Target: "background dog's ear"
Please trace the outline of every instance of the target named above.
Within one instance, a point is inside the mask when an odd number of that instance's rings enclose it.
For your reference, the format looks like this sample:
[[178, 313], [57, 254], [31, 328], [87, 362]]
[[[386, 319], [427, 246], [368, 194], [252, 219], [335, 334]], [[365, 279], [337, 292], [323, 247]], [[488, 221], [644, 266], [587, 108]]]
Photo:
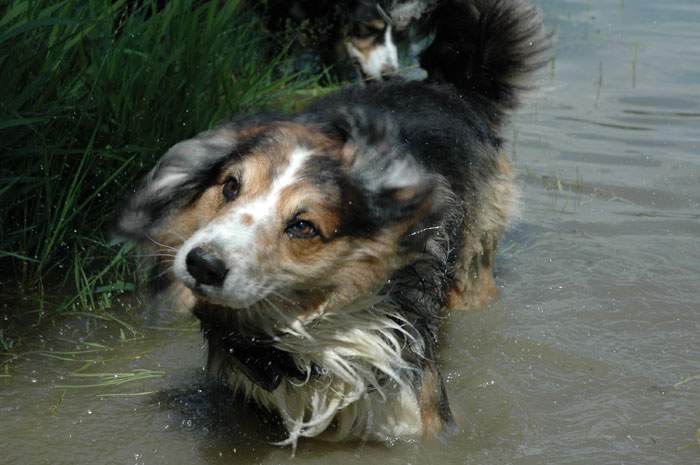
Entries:
[[333, 129], [343, 142], [342, 155], [342, 163], [353, 186], [360, 191], [370, 219], [378, 225], [403, 221], [415, 215], [429, 200], [435, 186], [435, 179], [410, 153], [407, 147], [402, 142], [398, 128], [389, 115], [382, 113], [373, 113], [363, 109], [343, 109], [332, 123]]
[[224, 129], [203, 132], [195, 138], [179, 142], [169, 149], [128, 198], [122, 210], [114, 232], [117, 237], [144, 241], [148, 237], [157, 236], [160, 229], [166, 225], [168, 217], [191, 200], [197, 193], [197, 185], [204, 181], [203, 177], [221, 160], [231, 153], [235, 144], [234, 132]]

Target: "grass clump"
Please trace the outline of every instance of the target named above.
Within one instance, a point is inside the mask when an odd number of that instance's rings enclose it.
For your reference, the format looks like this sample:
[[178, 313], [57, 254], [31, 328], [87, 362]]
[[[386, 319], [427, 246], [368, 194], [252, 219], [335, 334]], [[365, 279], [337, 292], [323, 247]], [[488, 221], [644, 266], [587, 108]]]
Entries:
[[[171, 0], [160, 10], [154, 1], [137, 2], [89, 0], [10, 0], [0, 7], [0, 249], [1, 296], [0, 320], [17, 308], [24, 314], [51, 315], [67, 309], [92, 311], [97, 307], [109, 307], [113, 294], [131, 290], [136, 279], [130, 247], [110, 245], [107, 226], [114, 220], [116, 208], [138, 179], [170, 145], [246, 110], [282, 106], [303, 89], [315, 88], [313, 79], [276, 73], [282, 58], [270, 58], [266, 48], [266, 38], [259, 21], [234, 1]], [[13, 346], [13, 330], [6, 327], [2, 335], [4, 349]], [[65, 297], [46, 299], [62, 288]]]

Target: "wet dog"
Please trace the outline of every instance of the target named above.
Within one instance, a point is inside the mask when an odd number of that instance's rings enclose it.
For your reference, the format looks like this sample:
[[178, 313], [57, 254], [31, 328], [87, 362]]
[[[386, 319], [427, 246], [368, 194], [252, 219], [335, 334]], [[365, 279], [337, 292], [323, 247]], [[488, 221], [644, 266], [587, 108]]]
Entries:
[[194, 295], [194, 314], [200, 319], [209, 350], [208, 370], [244, 397], [280, 416], [289, 434], [285, 444], [295, 444], [300, 437], [382, 440], [423, 435], [444, 435], [454, 427], [445, 388], [436, 360], [438, 328], [445, 310], [482, 306], [497, 293], [492, 273], [496, 246], [514, 206], [512, 172], [499, 135], [508, 113], [517, 106], [524, 79], [543, 62], [547, 42], [537, 10], [520, 0], [453, 0], [434, 13], [438, 28], [433, 42], [421, 55], [421, 65], [430, 74], [427, 81], [388, 80], [367, 87], [351, 86], [320, 99], [300, 114], [251, 114], [177, 144], [164, 155], [127, 202], [119, 222], [119, 233], [174, 256], [173, 263], [161, 262], [174, 283]]

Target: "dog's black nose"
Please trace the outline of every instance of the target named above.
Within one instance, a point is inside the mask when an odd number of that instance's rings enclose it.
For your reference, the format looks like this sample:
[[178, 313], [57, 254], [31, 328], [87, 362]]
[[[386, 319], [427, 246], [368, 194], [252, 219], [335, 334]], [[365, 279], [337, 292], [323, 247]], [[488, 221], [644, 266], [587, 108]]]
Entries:
[[186, 266], [189, 273], [196, 279], [198, 283], [217, 287], [221, 287], [228, 271], [223, 261], [199, 247], [196, 247], [187, 254], [186, 261]]

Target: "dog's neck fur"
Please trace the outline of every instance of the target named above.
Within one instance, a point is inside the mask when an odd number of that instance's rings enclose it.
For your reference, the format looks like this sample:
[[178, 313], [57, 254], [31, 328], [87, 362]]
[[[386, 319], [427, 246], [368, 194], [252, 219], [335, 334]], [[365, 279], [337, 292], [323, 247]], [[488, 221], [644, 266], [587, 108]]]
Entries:
[[[283, 443], [295, 446], [299, 437], [313, 437], [324, 433], [324, 439], [339, 440], [350, 438], [381, 440], [422, 433], [418, 395], [420, 380], [420, 360], [425, 354], [424, 341], [412, 324], [386, 299], [375, 298], [374, 301], [357, 302], [341, 311], [328, 312], [304, 324], [285, 316], [277, 306], [234, 311], [221, 308], [206, 308], [206, 304], [200, 304], [197, 311], [209, 343], [209, 371], [226, 379], [233, 390], [280, 415], [290, 436]], [[276, 385], [263, 385], [241, 367], [240, 358], [231, 353], [225, 342], [232, 331], [249, 331], [251, 327], [266, 335], [272, 349], [288, 356], [293, 366], [274, 360], [261, 360], [261, 365], [267, 364], [277, 374], [287, 370]]]
[[[234, 391], [281, 416], [289, 435], [282, 443], [295, 446], [300, 437], [320, 437], [327, 440], [361, 439], [386, 441], [401, 437], [416, 437], [424, 432], [421, 399], [425, 369], [431, 369], [436, 379], [433, 393], [444, 407], [439, 413], [441, 421], [448, 427], [452, 421], [434, 359], [437, 349], [436, 336], [446, 292], [453, 255], [458, 239], [444, 232], [458, 230], [452, 225], [461, 223], [462, 215], [453, 212], [437, 220], [429, 216], [407, 237], [405, 246], [424, 252], [415, 256], [411, 263], [393, 274], [388, 282], [374, 295], [367, 296], [341, 308], [330, 308], [312, 318], [299, 318], [299, 311], [289, 299], [266, 300], [250, 308], [235, 310], [199, 302], [194, 313], [200, 318], [209, 346], [208, 371], [223, 378]], [[275, 353], [266, 353], [256, 366], [256, 370], [268, 371], [262, 375], [251, 374], [225, 343], [232, 335], [262, 338]], [[260, 380], [269, 381], [277, 376], [279, 382], [261, 385]], [[441, 202], [455, 202], [446, 193]]]

